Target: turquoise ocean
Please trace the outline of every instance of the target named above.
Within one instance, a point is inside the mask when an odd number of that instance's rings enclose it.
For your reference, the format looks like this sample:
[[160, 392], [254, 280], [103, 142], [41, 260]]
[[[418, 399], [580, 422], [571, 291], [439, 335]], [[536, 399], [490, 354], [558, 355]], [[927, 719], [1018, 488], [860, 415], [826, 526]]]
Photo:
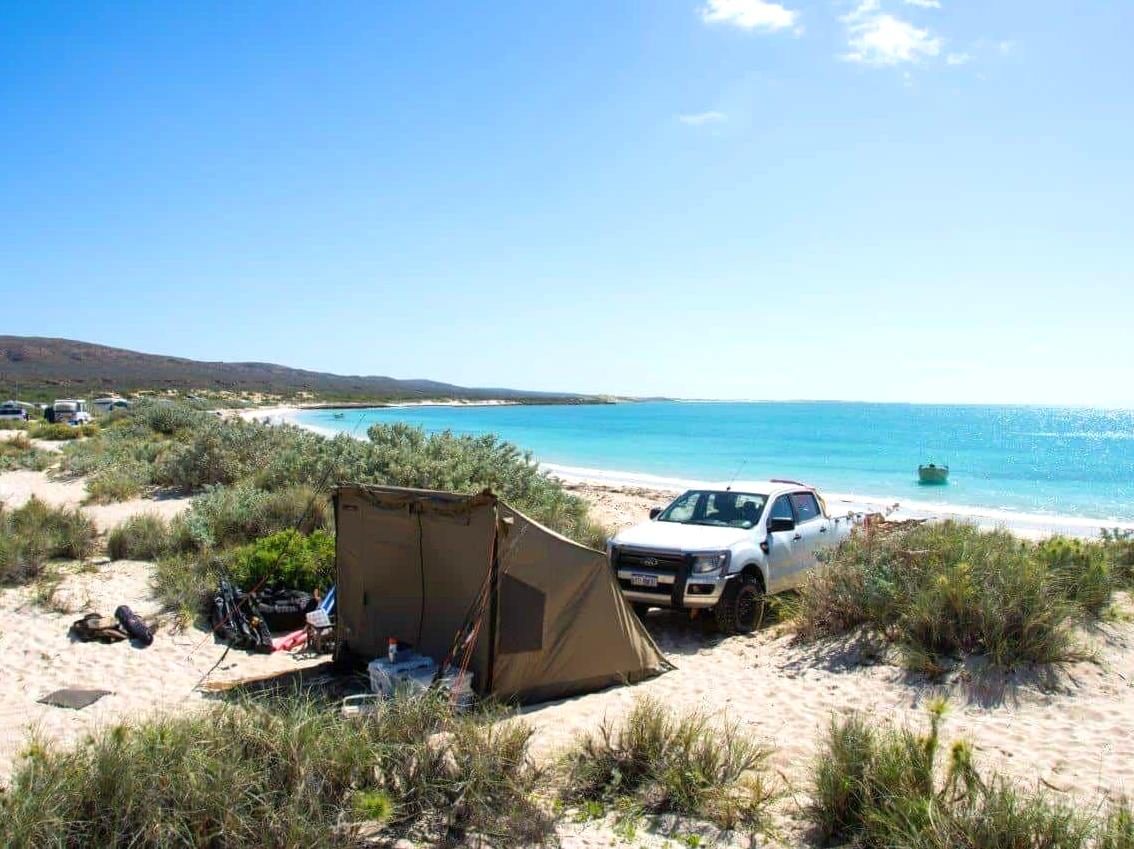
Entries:
[[[1128, 522], [1134, 519], [1134, 411], [1008, 406], [922, 405], [824, 402], [642, 402], [605, 405], [557, 406], [414, 406], [341, 411], [307, 410], [292, 417], [297, 423], [327, 432], [340, 431], [362, 436], [371, 424], [403, 422], [434, 432], [449, 430], [465, 434], [495, 434], [530, 451], [540, 462], [568, 471], [602, 470], [607, 479], [633, 481], [644, 475], [683, 480], [794, 478], [833, 492], [997, 510]], [[925, 461], [951, 466], [950, 483], [930, 488], [917, 483], [917, 466]]]

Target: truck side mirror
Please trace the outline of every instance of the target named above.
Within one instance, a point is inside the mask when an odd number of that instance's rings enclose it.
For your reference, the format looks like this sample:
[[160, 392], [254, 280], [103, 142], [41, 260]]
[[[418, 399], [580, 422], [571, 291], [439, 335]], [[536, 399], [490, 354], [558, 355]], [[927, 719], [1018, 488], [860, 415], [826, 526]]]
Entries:
[[652, 520], [656, 519], [663, 511], [663, 508], [659, 507], [652, 507], [649, 511], [649, 519]]
[[774, 533], [795, 530], [795, 523], [793, 519], [781, 517], [771, 517], [768, 522], [768, 533]]

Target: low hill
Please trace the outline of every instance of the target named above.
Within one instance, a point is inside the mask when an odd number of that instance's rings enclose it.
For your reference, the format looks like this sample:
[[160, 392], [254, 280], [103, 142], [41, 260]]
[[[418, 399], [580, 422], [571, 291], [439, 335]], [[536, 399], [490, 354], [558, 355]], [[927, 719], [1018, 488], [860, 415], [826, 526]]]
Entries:
[[401, 380], [386, 376], [351, 376], [309, 371], [269, 363], [251, 362], [209, 362], [144, 353], [72, 340], [38, 337], [0, 336], [0, 400], [19, 395], [21, 400], [47, 400], [64, 396], [89, 396], [113, 391], [123, 393], [172, 390], [209, 393], [266, 394], [287, 398], [305, 394], [322, 401], [374, 402], [421, 399], [506, 400], [540, 403], [589, 403], [601, 399], [579, 395], [544, 393], [498, 388], [469, 388], [428, 380]]

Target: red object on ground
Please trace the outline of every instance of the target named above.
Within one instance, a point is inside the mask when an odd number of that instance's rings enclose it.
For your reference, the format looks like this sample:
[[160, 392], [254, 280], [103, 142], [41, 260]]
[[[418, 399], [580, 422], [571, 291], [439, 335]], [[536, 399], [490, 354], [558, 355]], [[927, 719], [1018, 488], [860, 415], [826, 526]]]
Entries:
[[307, 633], [305, 628], [291, 632], [272, 641], [273, 651], [291, 651], [305, 644], [307, 640]]

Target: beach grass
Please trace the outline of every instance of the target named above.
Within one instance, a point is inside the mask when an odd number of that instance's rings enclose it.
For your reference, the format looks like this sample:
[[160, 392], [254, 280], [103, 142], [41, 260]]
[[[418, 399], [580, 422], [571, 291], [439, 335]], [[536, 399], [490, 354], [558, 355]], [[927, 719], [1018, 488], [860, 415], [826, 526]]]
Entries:
[[49, 467], [53, 461], [51, 454], [34, 446], [25, 433], [20, 432], [10, 439], [0, 440], [0, 471], [23, 470], [41, 471]]
[[1004, 531], [987, 532], [966, 524], [946, 522], [926, 524], [889, 533], [859, 533], [825, 556], [825, 564], [806, 581], [791, 607], [794, 628], [804, 640], [834, 636], [861, 629], [899, 646], [909, 667], [931, 674], [943, 672], [965, 657], [980, 656], [999, 668], [1024, 664], [1060, 664], [1085, 659], [1087, 653], [1074, 634], [1076, 625], [1102, 616], [1127, 579], [1118, 561], [1119, 543], [1054, 538], [1038, 543], [1022, 540]]
[[1075, 808], [1069, 800], [1037, 789], [1024, 789], [999, 774], [981, 772], [974, 763], [973, 747], [963, 740], [944, 748], [939, 732], [944, 703], [932, 704], [927, 732], [879, 724], [875, 719], [858, 714], [833, 719], [815, 757], [811, 778], [811, 799], [804, 811], [822, 845], [847, 844], [868, 849], [886, 849], [897, 846], [924, 849], [1027, 847], [1031, 849], [1079, 849], [1132, 846], [1133, 832], [1130, 806], [1122, 802], [1097, 810]]
[[344, 719], [331, 705], [303, 696], [217, 705], [208, 710], [105, 727], [70, 748], [57, 748], [34, 738], [19, 761], [9, 788], [0, 795], [0, 831], [10, 847], [165, 847], [204, 846], [226, 849], [250, 847], [356, 846], [367, 829], [447, 841], [475, 832], [505, 846], [541, 842], [550, 820], [532, 799], [540, 775], [527, 756], [531, 730], [518, 721], [493, 722], [491, 717], [457, 715], [446, 698], [430, 695], [395, 699], [370, 717]]
[[718, 722], [704, 713], [675, 714], [653, 699], [640, 699], [622, 723], [604, 722], [597, 732], [583, 737], [563, 759], [563, 797], [567, 802], [601, 805], [661, 814], [672, 813], [713, 822], [723, 828], [769, 829], [771, 807], [778, 795], [773, 786], [767, 761], [772, 751], [747, 739], [736, 724]]
[[19, 585], [35, 580], [52, 559], [84, 560], [92, 554], [98, 534], [92, 521], [77, 509], [53, 507], [34, 497], [19, 508], [7, 509], [0, 505], [0, 584]]

